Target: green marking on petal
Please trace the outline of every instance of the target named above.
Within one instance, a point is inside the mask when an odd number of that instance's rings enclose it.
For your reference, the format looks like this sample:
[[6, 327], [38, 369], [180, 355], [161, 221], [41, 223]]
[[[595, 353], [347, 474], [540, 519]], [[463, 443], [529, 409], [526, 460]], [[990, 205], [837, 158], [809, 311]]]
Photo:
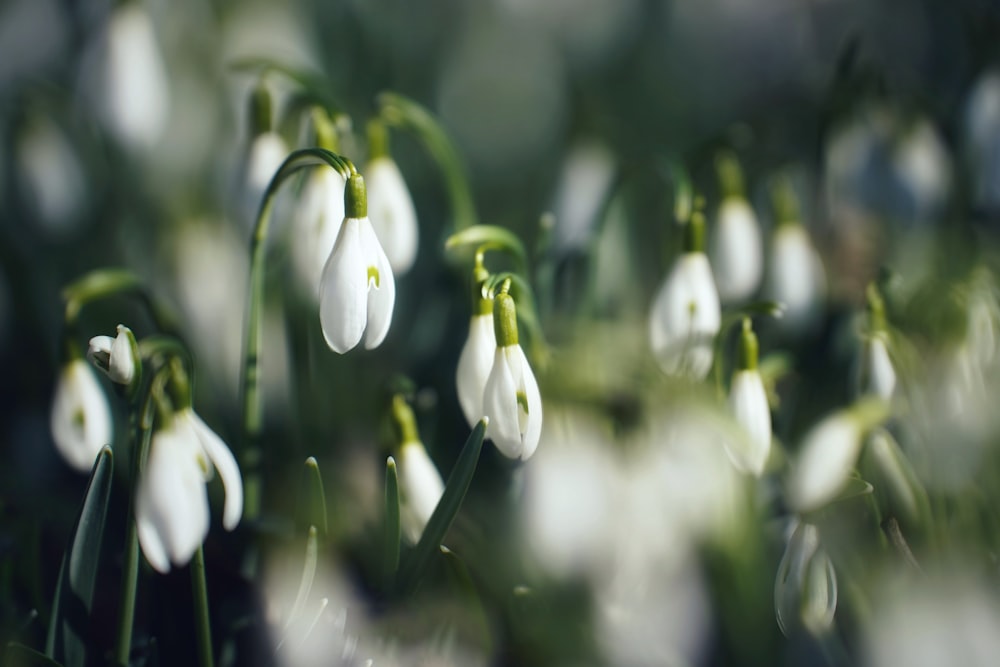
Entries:
[[375, 288], [378, 289], [380, 285], [380, 276], [377, 267], [373, 266], [369, 266], [367, 269], [367, 275], [369, 287], [371, 284], [373, 280], [374, 282]]
[[77, 408], [73, 413], [72, 417], [72, 421], [73, 425], [80, 429], [84, 427], [86, 420], [85, 414], [82, 408]]
[[209, 465], [205, 458], [201, 453], [196, 456], [196, 460], [204, 475], [208, 475], [210, 471]]
[[525, 414], [529, 414], [528, 401], [525, 392], [519, 390], [516, 394], [516, 400], [519, 406], [524, 410]]

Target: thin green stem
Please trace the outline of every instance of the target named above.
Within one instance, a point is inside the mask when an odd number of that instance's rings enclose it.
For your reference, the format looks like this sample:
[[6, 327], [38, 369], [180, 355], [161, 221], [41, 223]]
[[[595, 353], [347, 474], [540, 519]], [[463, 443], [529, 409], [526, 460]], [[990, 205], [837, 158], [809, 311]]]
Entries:
[[209, 611], [203, 547], [199, 545], [191, 562], [192, 589], [193, 593], [197, 643], [198, 647], [199, 663], [201, 667], [214, 667], [214, 663]]
[[316, 166], [330, 166], [347, 179], [357, 173], [354, 165], [347, 159], [321, 148], [306, 148], [291, 153], [275, 173], [263, 197], [250, 245], [250, 278], [248, 296], [248, 314], [245, 332], [241, 394], [244, 417], [244, 439], [241, 461], [245, 476], [244, 481], [245, 502], [243, 516], [245, 520], [254, 520], [260, 513], [260, 489], [259, 468], [261, 455], [258, 440], [262, 420], [261, 399], [259, 389], [259, 352], [261, 339], [267, 235], [269, 231], [275, 197], [282, 184], [291, 176], [303, 169]]
[[380, 109], [380, 115], [387, 125], [403, 128], [412, 131], [422, 142], [442, 171], [453, 212], [455, 232], [479, 223], [470, 186], [466, 174], [466, 169], [448, 135], [431, 113], [427, 109], [410, 99], [396, 93], [384, 92], [377, 99]]
[[100, 269], [88, 273], [65, 287], [62, 294], [65, 305], [65, 322], [68, 327], [74, 327], [84, 306], [116, 295], [134, 295], [139, 298], [150, 314], [158, 328], [162, 331], [173, 333], [175, 328], [171, 318], [151, 297], [140, 278], [127, 269]]

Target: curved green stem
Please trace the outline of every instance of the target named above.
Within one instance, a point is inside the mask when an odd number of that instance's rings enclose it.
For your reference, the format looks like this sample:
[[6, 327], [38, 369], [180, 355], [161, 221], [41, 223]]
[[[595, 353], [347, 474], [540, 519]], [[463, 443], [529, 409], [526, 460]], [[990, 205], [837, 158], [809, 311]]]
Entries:
[[119, 294], [137, 296], [146, 308], [160, 330], [170, 332], [174, 330], [171, 318], [160, 308], [147, 291], [142, 280], [132, 272], [126, 269], [98, 269], [88, 273], [69, 284], [62, 290], [62, 296], [65, 303], [65, 324], [70, 328], [74, 327], [84, 306]]
[[477, 258], [487, 251], [493, 250], [507, 252], [514, 260], [518, 271], [527, 274], [528, 270], [528, 263], [527, 254], [519, 237], [508, 229], [493, 225], [479, 224], [454, 233], [445, 240], [445, 251], [463, 248], [475, 247]]
[[321, 74], [295, 68], [285, 63], [263, 57], [252, 57], [238, 60], [232, 63], [230, 67], [233, 71], [248, 72], [257, 72], [259, 77], [263, 78], [271, 74], [280, 74], [301, 87], [309, 103], [319, 102], [333, 115], [339, 114], [341, 108], [334, 98], [327, 83], [327, 79]]
[[245, 472], [244, 486], [245, 492], [244, 520], [256, 519], [260, 509], [259, 486], [259, 452], [257, 438], [261, 428], [261, 401], [259, 389], [259, 356], [266, 256], [266, 245], [275, 197], [282, 184], [291, 176], [303, 169], [316, 166], [330, 166], [347, 179], [358, 172], [349, 160], [322, 148], [308, 148], [295, 151], [288, 156], [274, 175], [265, 192], [257, 218], [250, 246], [250, 278], [248, 292], [248, 315], [245, 329], [244, 352], [241, 386], [241, 401], [244, 417], [244, 439], [241, 464]]
[[199, 663], [201, 667], [214, 667], [214, 662], [209, 613], [207, 588], [203, 547], [199, 544], [190, 565], [194, 603], [196, 634], [198, 647]]
[[381, 117], [387, 125], [403, 128], [413, 132], [422, 142], [427, 150], [438, 164], [443, 174], [453, 212], [455, 232], [479, 223], [465, 167], [448, 135], [429, 111], [414, 101], [397, 93], [383, 92], [377, 98]]

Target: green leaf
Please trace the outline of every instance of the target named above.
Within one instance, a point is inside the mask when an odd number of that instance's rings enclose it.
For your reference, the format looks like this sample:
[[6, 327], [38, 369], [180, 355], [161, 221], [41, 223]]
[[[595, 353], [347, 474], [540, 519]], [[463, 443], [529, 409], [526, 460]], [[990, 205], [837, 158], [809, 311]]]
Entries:
[[83, 666], [86, 660], [86, 639], [90, 636], [89, 622], [102, 541], [113, 470], [112, 450], [106, 446], [98, 454], [86, 492], [82, 508], [61, 567], [53, 605], [53, 611], [46, 644], [46, 654], [70, 667]]
[[427, 525], [419, 542], [402, 563], [400, 573], [400, 590], [408, 592], [414, 589], [433, 554], [437, 552], [446, 533], [458, 512], [476, 470], [485, 435], [487, 419], [478, 422], [468, 438], [448, 479], [444, 492]]
[[385, 489], [385, 550], [383, 564], [384, 569], [383, 573], [386, 590], [391, 590], [394, 584], [399, 565], [400, 549], [400, 505], [397, 470], [395, 460], [390, 455], [386, 462]]
[[41, 653], [25, 645], [15, 642], [11, 642], [7, 644], [4, 656], [4, 664], [10, 667], [62, 667], [61, 664]]
[[328, 525], [327, 508], [323, 483], [317, 461], [314, 457], [309, 457], [305, 462], [303, 485], [299, 500], [298, 525], [303, 531], [308, 531], [310, 527], [315, 526], [320, 538], [325, 540], [328, 535]]
[[466, 228], [450, 236], [445, 243], [445, 250], [471, 249], [496, 250], [508, 253], [516, 262], [520, 271], [525, 271], [527, 266], [527, 254], [519, 237], [508, 229], [494, 225], [478, 224]]

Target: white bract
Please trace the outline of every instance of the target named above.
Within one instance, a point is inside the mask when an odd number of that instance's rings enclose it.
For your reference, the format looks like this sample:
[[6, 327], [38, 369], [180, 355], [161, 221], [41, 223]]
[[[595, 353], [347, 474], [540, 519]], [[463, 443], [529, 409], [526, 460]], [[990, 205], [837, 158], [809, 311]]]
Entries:
[[687, 252], [679, 257], [655, 298], [650, 316], [650, 337], [653, 351], [664, 371], [670, 374], [682, 374], [698, 379], [704, 378], [710, 370], [713, 356], [713, 340], [719, 329], [721, 321], [721, 310], [719, 300], [708, 259], [702, 252]]
[[767, 297], [784, 305], [783, 315], [778, 324], [794, 332], [801, 332], [809, 328], [820, 313], [826, 287], [825, 273], [822, 262], [805, 228], [798, 224], [786, 224], [780, 226], [774, 233], [771, 244], [771, 255], [766, 289]]
[[725, 302], [737, 302], [746, 300], [758, 289], [763, 272], [763, 245], [760, 226], [753, 209], [743, 197], [728, 197], [721, 203], [714, 232], [711, 238], [710, 255], [716, 284], [720, 298]]
[[363, 178], [355, 175], [348, 183], [345, 205], [348, 217], [344, 220], [333, 250], [324, 268], [320, 288], [320, 316], [323, 333], [329, 347], [340, 354], [355, 348], [364, 335], [366, 349], [373, 349], [383, 341], [390, 327], [395, 298], [395, 285], [392, 269], [367, 216], [367, 209], [364, 205], [365, 191]]
[[406, 538], [411, 544], [417, 544], [444, 491], [444, 484], [439, 472], [428, 455], [422, 443], [413, 441], [402, 443], [399, 451], [398, 462], [400, 495], [401, 527]]
[[105, 395], [91, 366], [84, 359], [76, 359], [69, 362], [63, 369], [56, 388], [50, 420], [51, 431], [59, 453], [68, 464], [80, 471], [88, 471], [92, 468], [95, 458], [103, 446], [111, 444], [113, 433], [111, 411]]
[[345, 180], [336, 170], [328, 168], [317, 168], [311, 172], [302, 193], [301, 200], [295, 216], [291, 248], [294, 269], [304, 291], [318, 301], [324, 266], [333, 249], [345, 216], [344, 202]]
[[402, 274], [408, 271], [415, 261], [419, 243], [416, 211], [409, 191], [398, 167], [392, 158], [384, 155], [375, 158], [363, 169], [368, 187], [369, 216], [394, 273]]
[[104, 78], [103, 112], [110, 128], [122, 142], [134, 147], [149, 148], [158, 142], [166, 125], [170, 103], [167, 77], [157, 43], [153, 24], [142, 3], [130, 2], [115, 9], [107, 29]]
[[181, 566], [187, 563], [204, 540], [209, 528], [209, 510], [206, 483], [211, 478], [213, 467], [217, 469], [225, 489], [223, 524], [227, 531], [234, 529], [242, 516], [243, 502], [242, 480], [236, 461], [226, 444], [188, 407], [174, 413], [169, 423], [154, 433], [148, 459], [139, 482], [136, 500], [136, 518], [139, 540], [144, 554], [151, 565], [161, 573], [168, 572], [172, 564]]
[[836, 574], [830, 559], [820, 545], [818, 529], [814, 525], [802, 522], [795, 526], [779, 566], [775, 582], [774, 597], [776, 617], [780, 628], [786, 636], [790, 636], [795, 628], [802, 627], [815, 636], [820, 636], [831, 628], [836, 610], [838, 593]]
[[736, 420], [745, 430], [749, 437], [747, 441], [749, 447], [739, 450], [729, 445], [727, 451], [738, 469], [759, 476], [763, 471], [770, 452], [772, 429], [770, 411], [763, 382], [758, 370], [740, 370], [734, 373], [730, 387], [729, 400], [729, 407]]
[[483, 397], [488, 378], [492, 369], [497, 348], [492, 313], [473, 315], [470, 320], [469, 334], [461, 352], [456, 374], [456, 388], [460, 405], [468, 424], [472, 427], [484, 416]]

